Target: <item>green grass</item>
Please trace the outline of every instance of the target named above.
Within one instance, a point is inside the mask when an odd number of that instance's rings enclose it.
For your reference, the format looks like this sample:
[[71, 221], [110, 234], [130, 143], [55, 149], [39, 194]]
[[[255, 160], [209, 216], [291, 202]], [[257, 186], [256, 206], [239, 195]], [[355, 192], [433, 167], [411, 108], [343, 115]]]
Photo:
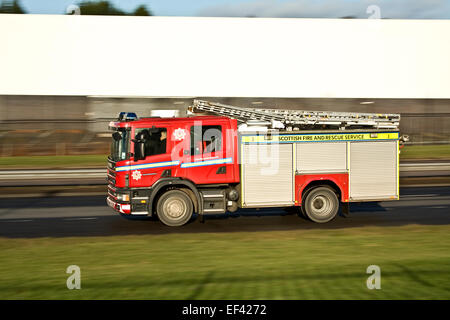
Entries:
[[408, 145], [401, 149], [400, 159], [408, 159], [406, 160], [413, 159], [450, 159], [450, 145], [416, 145], [410, 146]]
[[[161, 235], [61, 238], [17, 239], [0, 238], [0, 299], [450, 299], [450, 239], [448, 226], [423, 226], [411, 225], [399, 227], [380, 227], [336, 229], [252, 232], [208, 233], [172, 233]], [[74, 264], [81, 268], [81, 290], [67, 290], [66, 285], [66, 267]], [[381, 267], [381, 290], [369, 290], [366, 286], [366, 268], [373, 264]]]
[[107, 159], [107, 155], [77, 155], [73, 156], [24, 156], [4, 157], [0, 157], [0, 168], [25, 168], [29, 167], [36, 168], [59, 168], [78, 167], [95, 166], [106, 167]]

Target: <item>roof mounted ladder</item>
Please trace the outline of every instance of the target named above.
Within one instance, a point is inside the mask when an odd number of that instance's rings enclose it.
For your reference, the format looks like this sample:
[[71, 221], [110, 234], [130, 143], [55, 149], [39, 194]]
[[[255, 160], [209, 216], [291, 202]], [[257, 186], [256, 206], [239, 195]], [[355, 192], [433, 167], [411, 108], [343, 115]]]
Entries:
[[306, 129], [314, 129], [337, 128], [343, 130], [355, 128], [399, 129], [400, 118], [400, 114], [387, 114], [365, 113], [318, 111], [310, 111], [287, 109], [259, 109], [239, 107], [201, 100], [195, 100], [190, 111], [195, 112], [202, 112], [225, 116], [236, 119], [240, 122], [250, 125], [258, 125], [269, 126], [275, 129], [295, 130]]

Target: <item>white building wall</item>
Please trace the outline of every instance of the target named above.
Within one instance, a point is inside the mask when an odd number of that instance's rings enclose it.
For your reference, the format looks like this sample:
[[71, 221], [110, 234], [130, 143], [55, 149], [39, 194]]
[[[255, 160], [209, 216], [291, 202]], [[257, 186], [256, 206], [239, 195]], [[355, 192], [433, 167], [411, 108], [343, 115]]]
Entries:
[[251, 18], [122, 17], [102, 16], [26, 15], [0, 15], [0, 94], [33, 95], [168, 96], [269, 97], [362, 98], [450, 98], [450, 20], [279, 19]]

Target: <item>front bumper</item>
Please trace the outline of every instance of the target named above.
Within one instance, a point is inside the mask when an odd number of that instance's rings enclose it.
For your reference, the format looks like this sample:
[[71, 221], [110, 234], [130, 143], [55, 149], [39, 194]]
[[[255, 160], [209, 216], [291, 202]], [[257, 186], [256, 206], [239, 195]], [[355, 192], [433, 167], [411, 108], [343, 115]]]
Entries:
[[108, 205], [116, 211], [125, 214], [130, 214], [131, 212], [131, 204], [122, 204], [115, 202], [108, 197], [106, 199]]

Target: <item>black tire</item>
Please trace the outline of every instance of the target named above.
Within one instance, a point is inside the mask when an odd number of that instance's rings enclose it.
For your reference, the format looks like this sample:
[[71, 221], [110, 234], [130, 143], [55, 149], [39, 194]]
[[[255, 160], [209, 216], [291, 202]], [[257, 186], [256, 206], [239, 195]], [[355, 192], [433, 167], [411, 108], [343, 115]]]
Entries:
[[302, 202], [300, 208], [300, 214], [302, 218], [308, 219], [307, 212], [306, 214], [305, 207], [306, 207], [305, 204], [306, 198], [309, 193], [312, 189], [310, 189], [306, 191], [302, 197]]
[[305, 199], [304, 210], [308, 218], [313, 221], [317, 223], [325, 223], [330, 221], [335, 218], [338, 212], [339, 208], [339, 201], [336, 194], [332, 188], [325, 186], [320, 186], [322, 187], [317, 187], [309, 191]]
[[304, 201], [300, 207], [300, 216], [304, 218], [308, 218], [308, 217], [305, 210], [305, 206]]
[[178, 190], [169, 190], [159, 197], [157, 204], [157, 214], [160, 221], [164, 224], [168, 226], [181, 226], [187, 223], [191, 219], [193, 212], [193, 206], [192, 202], [190, 198], [185, 192]]

